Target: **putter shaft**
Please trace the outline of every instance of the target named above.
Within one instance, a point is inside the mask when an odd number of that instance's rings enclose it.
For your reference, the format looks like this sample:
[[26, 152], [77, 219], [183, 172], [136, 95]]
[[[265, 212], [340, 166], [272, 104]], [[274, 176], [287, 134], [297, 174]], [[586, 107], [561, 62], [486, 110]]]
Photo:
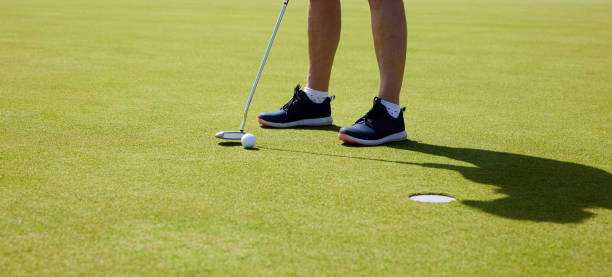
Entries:
[[254, 82], [248, 99], [246, 103], [242, 122], [240, 128], [240, 132], [243, 132], [250, 104], [258, 83], [260, 78], [271, 48], [278, 29], [286, 8], [288, 4], [289, 0], [284, 0], [284, 2], [280, 13], [276, 23], [264, 56], [258, 71], [256, 78]]

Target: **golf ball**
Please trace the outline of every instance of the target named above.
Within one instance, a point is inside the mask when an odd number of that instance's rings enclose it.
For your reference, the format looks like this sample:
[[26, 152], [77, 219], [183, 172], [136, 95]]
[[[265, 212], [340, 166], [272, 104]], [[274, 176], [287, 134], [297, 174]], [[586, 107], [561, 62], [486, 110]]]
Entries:
[[255, 145], [256, 141], [256, 139], [254, 135], [250, 134], [246, 134], [242, 136], [241, 141], [242, 146], [246, 148], [251, 148]]

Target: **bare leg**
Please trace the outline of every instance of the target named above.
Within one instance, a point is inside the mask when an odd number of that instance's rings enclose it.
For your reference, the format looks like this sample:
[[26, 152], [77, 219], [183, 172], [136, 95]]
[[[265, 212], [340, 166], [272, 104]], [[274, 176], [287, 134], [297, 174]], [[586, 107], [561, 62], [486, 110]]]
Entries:
[[402, 85], [406, 55], [407, 33], [406, 20], [403, 2], [402, 0], [369, 0], [375, 49], [380, 73], [380, 79], [379, 98], [399, 105], [399, 98]]
[[333, 62], [340, 38], [341, 16], [340, 0], [310, 0], [308, 14], [308, 37], [309, 59], [309, 65], [307, 83], [307, 87], [317, 90], [324, 91], [328, 91]]

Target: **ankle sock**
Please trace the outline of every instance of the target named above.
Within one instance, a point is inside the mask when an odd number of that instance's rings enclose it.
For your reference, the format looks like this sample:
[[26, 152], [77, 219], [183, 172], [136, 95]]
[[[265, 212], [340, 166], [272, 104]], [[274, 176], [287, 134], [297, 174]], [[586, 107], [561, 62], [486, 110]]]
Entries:
[[305, 93], [312, 102], [319, 104], [323, 103], [328, 96], [329, 96], [329, 92], [327, 91], [320, 91], [316, 90], [306, 87], [304, 90]]
[[389, 115], [393, 117], [394, 118], [398, 118], [401, 110], [401, 107], [397, 104], [392, 103], [381, 99], [381, 102], [385, 107]]

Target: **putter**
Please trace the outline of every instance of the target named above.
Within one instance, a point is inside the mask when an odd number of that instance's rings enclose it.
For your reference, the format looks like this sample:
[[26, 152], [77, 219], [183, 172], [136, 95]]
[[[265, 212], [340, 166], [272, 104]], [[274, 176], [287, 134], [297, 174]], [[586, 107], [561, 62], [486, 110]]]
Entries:
[[284, 0], [282, 8], [279, 16], [276, 23], [268, 45], [255, 80], [252, 87], [249, 97], [246, 103], [242, 121], [240, 128], [240, 131], [224, 131], [218, 132], [215, 136], [218, 138], [228, 140], [240, 140], [244, 134], [244, 128], [247, 116], [248, 110], [261, 75], [277, 32], [284, 13], [287, 6], [290, 0]]

